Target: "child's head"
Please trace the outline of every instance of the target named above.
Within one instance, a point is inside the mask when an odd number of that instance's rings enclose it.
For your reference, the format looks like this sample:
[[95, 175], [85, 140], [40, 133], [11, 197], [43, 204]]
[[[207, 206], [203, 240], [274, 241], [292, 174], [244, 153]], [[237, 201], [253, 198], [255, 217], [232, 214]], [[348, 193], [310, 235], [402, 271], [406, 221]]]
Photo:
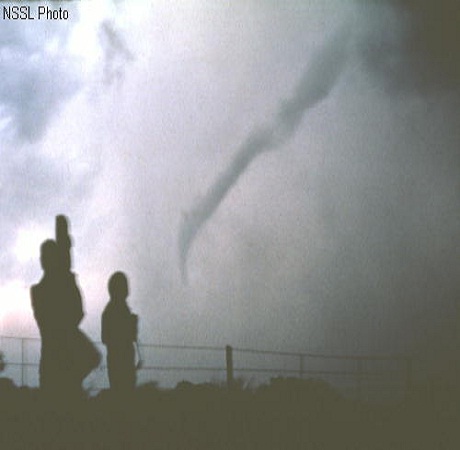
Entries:
[[126, 276], [122, 271], [118, 271], [113, 273], [109, 280], [108, 285], [108, 289], [111, 299], [120, 299], [125, 300], [129, 294], [128, 281]]

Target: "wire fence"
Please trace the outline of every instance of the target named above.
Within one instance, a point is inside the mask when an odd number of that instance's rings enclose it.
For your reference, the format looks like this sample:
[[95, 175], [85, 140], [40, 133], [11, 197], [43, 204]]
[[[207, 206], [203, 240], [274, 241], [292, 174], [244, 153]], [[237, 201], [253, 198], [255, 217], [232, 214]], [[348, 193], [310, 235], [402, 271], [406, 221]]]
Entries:
[[[361, 400], [374, 401], [392, 401], [401, 399], [411, 391], [413, 359], [398, 355], [350, 355], [279, 351], [232, 347], [155, 344], [141, 344], [140, 348], [143, 364], [137, 375], [138, 384], [154, 381], [171, 387], [181, 381], [202, 382], [209, 381], [231, 387], [237, 385], [245, 387], [253, 387], [267, 382], [274, 377], [316, 378], [326, 381], [345, 395]], [[12, 379], [21, 386], [37, 387], [39, 383], [38, 372], [40, 353], [40, 339], [31, 337], [0, 336], [0, 350], [4, 354], [6, 365], [3, 375]], [[101, 342], [94, 342], [103, 357], [101, 365], [86, 378], [84, 386], [87, 390], [96, 392], [109, 386], [105, 363], [105, 348]]]

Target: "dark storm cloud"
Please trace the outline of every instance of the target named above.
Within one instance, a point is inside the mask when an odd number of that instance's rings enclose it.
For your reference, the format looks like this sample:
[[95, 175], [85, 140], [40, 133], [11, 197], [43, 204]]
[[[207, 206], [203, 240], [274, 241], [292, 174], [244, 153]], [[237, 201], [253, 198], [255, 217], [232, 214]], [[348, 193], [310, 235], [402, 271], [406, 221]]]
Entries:
[[394, 91], [411, 92], [420, 94], [432, 91], [458, 89], [460, 82], [460, 10], [458, 0], [381, 0], [372, 2], [362, 1], [358, 2], [362, 14], [361, 19], [367, 26], [361, 29], [357, 47], [367, 69], [384, 82], [387, 88]]
[[[343, 146], [344, 158], [337, 151], [331, 155], [320, 176], [322, 189], [321, 208], [328, 248], [319, 255], [315, 266], [302, 283], [309, 297], [318, 300], [325, 317], [336, 325], [330, 328], [327, 339], [331, 342], [340, 340], [340, 334], [355, 342], [358, 351], [368, 335], [374, 338], [366, 343], [376, 349], [437, 354], [451, 353], [458, 343], [458, 320], [460, 291], [458, 261], [460, 255], [457, 241], [460, 228], [460, 217], [457, 206], [459, 199], [459, 161], [458, 148], [460, 137], [456, 129], [459, 116], [448, 102], [440, 100], [437, 111], [429, 111], [424, 101], [417, 107], [387, 100], [378, 102], [378, 109], [369, 114], [372, 119], [361, 119], [358, 123], [366, 128], [362, 139], [357, 139], [353, 151]], [[339, 311], [349, 318], [338, 320]], [[349, 107], [358, 114], [358, 107]]]
[[[345, 142], [338, 146], [346, 157], [333, 150], [321, 176], [322, 190], [321, 206], [329, 249], [318, 256], [318, 263], [301, 284], [309, 298], [322, 300], [321, 314], [334, 324], [327, 337], [328, 342], [355, 341], [361, 349], [364, 337], [374, 335], [373, 348], [421, 353], [439, 362], [456, 359], [455, 349], [460, 341], [458, 328], [460, 284], [458, 240], [460, 221], [458, 210], [460, 161], [458, 124], [460, 120], [459, 98], [460, 88], [460, 10], [458, 2], [390, 1], [359, 2], [353, 39], [353, 63], [363, 71], [354, 73], [364, 89], [374, 88], [372, 108], [360, 111], [350, 89], [343, 95], [349, 100], [348, 119], [353, 128], [348, 134], [359, 136], [352, 151]], [[373, 321], [377, 326], [371, 331], [365, 322]], [[338, 144], [331, 141], [331, 149]]]

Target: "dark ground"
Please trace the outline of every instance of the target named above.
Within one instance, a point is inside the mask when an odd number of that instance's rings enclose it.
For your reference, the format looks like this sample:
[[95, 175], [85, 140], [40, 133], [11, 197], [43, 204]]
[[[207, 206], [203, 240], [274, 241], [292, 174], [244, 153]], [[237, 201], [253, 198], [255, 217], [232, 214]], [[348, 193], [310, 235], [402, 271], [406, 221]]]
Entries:
[[435, 395], [422, 387], [414, 392], [412, 397], [398, 404], [382, 406], [359, 403], [343, 398], [326, 383], [313, 380], [273, 379], [270, 384], [251, 390], [237, 388], [232, 391], [212, 384], [193, 385], [184, 381], [172, 390], [159, 390], [153, 383], [138, 387], [132, 396], [118, 399], [105, 390], [96, 397], [72, 401], [62, 398], [53, 401], [43, 398], [40, 391], [16, 387], [6, 379], [0, 379], [0, 449], [111, 449], [185, 449], [189, 450], [224, 449], [252, 450], [289, 449], [333, 449], [432, 450], [457, 450], [460, 446], [460, 397], [455, 389], [439, 389]]

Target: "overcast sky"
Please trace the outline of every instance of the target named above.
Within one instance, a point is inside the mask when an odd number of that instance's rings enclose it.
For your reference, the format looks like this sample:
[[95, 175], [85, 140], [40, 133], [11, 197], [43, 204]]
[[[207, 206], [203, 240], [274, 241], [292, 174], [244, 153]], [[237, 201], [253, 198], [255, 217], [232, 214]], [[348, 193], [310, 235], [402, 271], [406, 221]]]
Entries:
[[100, 338], [100, 315], [107, 300], [106, 280], [115, 269], [127, 272], [131, 286], [130, 305], [141, 317], [141, 341], [158, 343], [218, 345], [331, 353], [420, 353], [450, 358], [459, 342], [460, 258], [460, 116], [460, 9], [450, 0], [438, 1], [433, 7], [422, 1], [275, 0], [102, 2], [65, 2], [72, 19], [59, 22], [0, 21], [0, 215], [0, 333], [37, 336], [28, 293], [29, 286], [40, 279], [39, 244], [54, 233], [54, 216], [62, 212], [70, 217], [75, 268], [84, 296], [86, 315], [82, 326], [95, 340]]

